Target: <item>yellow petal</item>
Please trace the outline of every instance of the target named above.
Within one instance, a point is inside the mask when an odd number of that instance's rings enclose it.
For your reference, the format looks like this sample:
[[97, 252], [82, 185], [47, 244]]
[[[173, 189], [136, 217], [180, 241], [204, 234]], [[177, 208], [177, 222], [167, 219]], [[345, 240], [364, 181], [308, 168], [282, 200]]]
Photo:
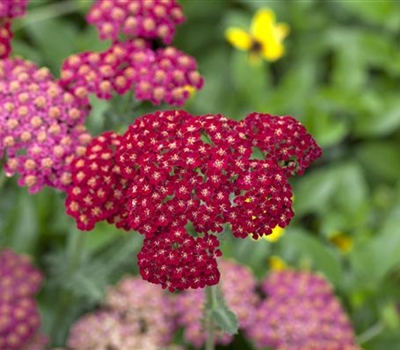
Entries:
[[344, 253], [350, 252], [353, 246], [353, 242], [352, 238], [348, 235], [344, 233], [340, 232], [335, 232], [329, 239], [338, 249]]
[[271, 61], [275, 61], [282, 57], [283, 56], [285, 51], [282, 43], [278, 41], [271, 40], [267, 43], [263, 43], [262, 48], [262, 57], [267, 60]]
[[239, 28], [228, 28], [225, 33], [225, 36], [228, 42], [230, 42], [232, 45], [238, 49], [243, 50], [249, 50], [251, 47], [252, 43], [252, 39], [250, 35], [245, 31]]
[[271, 269], [275, 271], [279, 271], [284, 270], [287, 266], [284, 260], [277, 256], [271, 256], [269, 259], [269, 264]]
[[271, 242], [276, 242], [284, 233], [284, 229], [279, 226], [276, 226], [272, 231], [272, 233], [268, 235], [263, 236], [265, 239]]
[[283, 39], [287, 37], [290, 31], [290, 27], [285, 23], [278, 23], [275, 27], [274, 29], [276, 38], [278, 41], [282, 41]]
[[261, 42], [265, 40], [271, 36], [275, 21], [275, 16], [272, 10], [267, 8], [263, 8], [258, 10], [254, 16], [251, 25], [251, 34], [256, 40]]

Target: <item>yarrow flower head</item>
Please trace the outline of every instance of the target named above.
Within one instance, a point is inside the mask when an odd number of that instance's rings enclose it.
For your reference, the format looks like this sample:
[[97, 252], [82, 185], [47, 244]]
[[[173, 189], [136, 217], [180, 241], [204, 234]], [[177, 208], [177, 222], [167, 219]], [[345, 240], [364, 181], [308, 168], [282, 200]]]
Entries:
[[101, 40], [110, 39], [114, 41], [119, 39], [121, 35], [126, 38], [135, 38], [139, 37], [149, 40], [161, 39], [164, 44], [170, 44], [175, 34], [175, 27], [185, 20], [181, 7], [175, 0], [116, 0], [97, 0], [87, 16], [88, 23], [93, 24], [98, 29]]
[[83, 123], [88, 112], [88, 108], [81, 105], [80, 101], [70, 93], [63, 90], [54, 80], [49, 71], [45, 68], [40, 69], [31, 62], [19, 58], [0, 61], [0, 158], [5, 153], [7, 157], [5, 172], [9, 177], [16, 173], [20, 174], [19, 185], [28, 187], [31, 193], [39, 191], [45, 185], [64, 190], [70, 181], [69, 165], [75, 155], [82, 155], [90, 138]]
[[40, 324], [40, 318], [34, 297], [38, 290], [42, 281], [42, 276], [40, 272], [32, 266], [27, 257], [18, 255], [9, 249], [0, 250], [0, 349], [15, 350], [27, 349], [41, 338], [42, 343], [44, 338], [37, 334]]
[[262, 289], [266, 294], [266, 298], [258, 307], [254, 324], [247, 331], [249, 338], [253, 340], [257, 347], [271, 347], [275, 349], [296, 350], [304, 349], [317, 350], [323, 349], [338, 350], [346, 349], [351, 350], [360, 350], [356, 344], [353, 330], [348, 318], [334, 294], [330, 285], [322, 276], [306, 271], [295, 271], [286, 269], [272, 272], [262, 284]]
[[[260, 300], [256, 292], [257, 282], [251, 271], [245, 266], [235, 262], [221, 259], [219, 263], [221, 271], [221, 279], [220, 284], [222, 293], [229, 308], [234, 312], [237, 317], [240, 329], [244, 330], [253, 325], [254, 321], [253, 319], [256, 311], [256, 306]], [[184, 338], [187, 343], [199, 348], [203, 346], [205, 342], [205, 334], [201, 320], [202, 320], [205, 297], [204, 290], [185, 290], [176, 297], [176, 305], [178, 316], [178, 325], [182, 326], [184, 330]], [[232, 341], [232, 335], [218, 331], [216, 343], [227, 345]]]
[[[98, 215], [90, 210], [96, 205], [108, 201], [87, 199], [88, 188], [86, 180], [81, 181], [91, 170], [83, 170], [84, 175], [74, 176], [67, 198], [67, 212], [75, 218], [80, 228], [91, 229], [97, 221], [104, 220], [116, 223], [118, 227], [135, 230], [146, 237], [139, 257], [140, 272], [144, 278], [171, 290], [201, 287], [218, 283], [219, 277], [215, 258], [221, 254], [218, 241], [214, 233], [222, 232], [224, 224], [230, 224], [234, 236], [244, 238], [250, 235], [254, 238], [270, 234], [276, 225], [286, 227], [293, 216], [292, 203], [292, 191], [288, 181], [289, 176], [302, 172], [321, 154], [321, 150], [302, 125], [291, 117], [277, 117], [253, 112], [240, 122], [217, 115], [205, 115], [195, 117], [184, 111], [165, 111], [146, 115], [135, 120], [115, 146], [114, 159], [108, 159], [118, 167], [106, 167], [104, 173], [96, 173], [97, 181], [105, 192], [116, 187], [122, 192], [117, 199], [111, 198], [107, 206], [118, 209]], [[76, 160], [73, 171], [79, 173], [78, 164], [85, 164], [84, 169], [89, 169], [95, 160], [88, 152]], [[255, 147], [262, 156], [258, 160], [252, 156]], [[188, 226], [192, 225], [196, 235], [189, 235]], [[118, 204], [121, 197], [126, 205]]]
[[67, 345], [75, 350], [85, 350], [91, 348], [106, 350], [112, 348], [116, 350], [135, 349], [157, 350], [164, 349], [170, 344], [172, 335], [175, 329], [174, 317], [176, 313], [173, 309], [172, 300], [167, 294], [137, 277], [126, 277], [115, 287], [109, 288], [103, 307], [97, 312], [83, 316], [71, 329]]
[[11, 40], [13, 36], [11, 29], [11, 20], [14, 18], [23, 16], [25, 13], [28, 0], [0, 0], [0, 60], [8, 57], [11, 51]]
[[225, 35], [227, 40], [235, 47], [241, 50], [249, 51], [251, 59], [255, 59], [262, 58], [269, 61], [275, 61], [281, 58], [284, 54], [283, 40], [289, 34], [289, 26], [283, 23], [275, 24], [275, 16], [272, 10], [267, 8], [260, 8], [253, 17], [249, 32], [237, 27], [231, 27], [227, 29]]
[[135, 98], [140, 101], [147, 100], [157, 105], [163, 102], [173, 105], [182, 105], [188, 99], [191, 89], [200, 89], [203, 84], [203, 79], [197, 70], [197, 65], [195, 59], [172, 47], [162, 48], [155, 50], [151, 49], [145, 41], [139, 39], [131, 41], [114, 43], [109, 49], [102, 53], [86, 52], [70, 56], [64, 63], [62, 67], [60, 84], [82, 99], [86, 99], [89, 94], [94, 93], [98, 98], [109, 99], [115, 94], [124, 94], [131, 90], [135, 93]]
[[110, 99], [115, 94], [124, 94], [131, 91], [135, 94], [135, 98], [140, 101], [147, 100], [156, 105], [165, 102], [172, 105], [183, 105], [190, 96], [193, 91], [201, 89], [203, 85], [203, 79], [197, 70], [197, 64], [194, 58], [182, 52], [171, 46], [163, 47], [156, 40], [161, 39], [164, 44], [171, 44], [175, 31], [175, 26], [184, 20], [181, 7], [173, 0], [122, 0], [118, 1], [104, 0], [98, 0], [91, 9], [87, 17], [88, 22], [96, 26], [102, 39], [112, 39], [112, 45], [104, 52], [85, 52], [70, 56], [62, 65], [60, 84], [88, 103], [87, 96], [93, 93], [98, 97], [104, 99]]

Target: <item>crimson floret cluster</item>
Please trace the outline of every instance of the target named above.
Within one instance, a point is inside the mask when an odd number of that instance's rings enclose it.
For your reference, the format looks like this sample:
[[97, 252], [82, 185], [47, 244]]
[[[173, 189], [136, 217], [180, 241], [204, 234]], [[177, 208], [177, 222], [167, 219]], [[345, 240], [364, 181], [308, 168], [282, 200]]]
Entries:
[[73, 179], [68, 191], [66, 204], [68, 213], [74, 217], [80, 229], [91, 230], [98, 221], [104, 220], [115, 223], [117, 227], [134, 230], [145, 236], [143, 247], [138, 256], [138, 262], [143, 278], [171, 290], [202, 287], [218, 283], [220, 278], [215, 258], [221, 254], [216, 234], [222, 232], [226, 223], [230, 226], [234, 236], [244, 238], [250, 235], [255, 239], [270, 234], [276, 225], [283, 227], [288, 225], [293, 215], [292, 204], [292, 191], [287, 179], [291, 175], [301, 173], [321, 154], [321, 150], [303, 126], [293, 118], [254, 113], [239, 122], [220, 115], [193, 116], [185, 111], [161, 111], [139, 117], [121, 137], [105, 134], [93, 140], [85, 155], [76, 159], [72, 165]]

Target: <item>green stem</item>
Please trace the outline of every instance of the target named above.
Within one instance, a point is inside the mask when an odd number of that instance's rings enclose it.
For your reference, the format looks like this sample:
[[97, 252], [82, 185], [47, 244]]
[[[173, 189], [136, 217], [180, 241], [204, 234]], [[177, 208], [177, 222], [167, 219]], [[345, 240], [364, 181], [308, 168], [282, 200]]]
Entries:
[[72, 236], [70, 236], [69, 259], [69, 267], [68, 271], [70, 276], [74, 273], [79, 266], [81, 258], [84, 245], [85, 232], [83, 231], [75, 232], [75, 229], [72, 233]]
[[384, 325], [380, 322], [378, 322], [372, 326], [365, 331], [357, 337], [357, 340], [360, 345], [361, 345], [369, 341], [375, 337], [383, 331], [384, 327]]
[[[78, 268], [80, 263], [84, 245], [85, 232], [83, 231], [76, 232], [76, 230], [72, 230], [69, 234], [68, 249], [67, 258], [68, 256], [68, 277], [72, 277]], [[72, 296], [70, 290], [62, 289], [60, 293], [58, 298], [57, 309], [54, 318], [53, 326], [51, 330], [52, 338], [57, 340], [61, 339], [65, 336], [62, 331], [64, 331], [60, 325], [63, 324], [63, 320], [68, 312], [69, 305], [70, 305]]]
[[213, 309], [215, 305], [216, 295], [216, 290], [217, 286], [206, 286], [205, 289], [206, 299], [205, 303], [204, 318], [206, 338], [205, 350], [215, 350], [215, 333], [216, 325], [213, 318]]

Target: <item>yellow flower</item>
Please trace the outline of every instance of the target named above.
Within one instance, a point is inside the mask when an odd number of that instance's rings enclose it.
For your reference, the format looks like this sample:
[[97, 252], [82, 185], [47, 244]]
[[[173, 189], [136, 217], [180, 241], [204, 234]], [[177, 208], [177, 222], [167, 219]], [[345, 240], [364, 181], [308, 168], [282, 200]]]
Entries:
[[329, 237], [330, 242], [334, 244], [338, 249], [344, 253], [350, 252], [353, 246], [353, 242], [352, 238], [348, 235], [344, 233], [340, 232], [334, 232], [333, 235]]
[[269, 265], [271, 269], [275, 271], [279, 271], [283, 270], [287, 268], [287, 265], [284, 260], [277, 256], [271, 256], [269, 259]]
[[289, 25], [282, 23], [275, 23], [275, 16], [272, 10], [266, 8], [262, 8], [256, 12], [252, 20], [250, 29], [250, 33], [242, 29], [235, 27], [231, 27], [227, 29], [225, 35], [227, 40], [235, 47], [241, 50], [249, 51], [252, 57], [261, 57], [269, 61], [276, 61], [284, 55], [283, 39], [289, 34]]
[[264, 235], [263, 238], [271, 242], [275, 242], [280, 239], [280, 238], [284, 233], [284, 229], [277, 225], [272, 231], [272, 233], [268, 235]]

